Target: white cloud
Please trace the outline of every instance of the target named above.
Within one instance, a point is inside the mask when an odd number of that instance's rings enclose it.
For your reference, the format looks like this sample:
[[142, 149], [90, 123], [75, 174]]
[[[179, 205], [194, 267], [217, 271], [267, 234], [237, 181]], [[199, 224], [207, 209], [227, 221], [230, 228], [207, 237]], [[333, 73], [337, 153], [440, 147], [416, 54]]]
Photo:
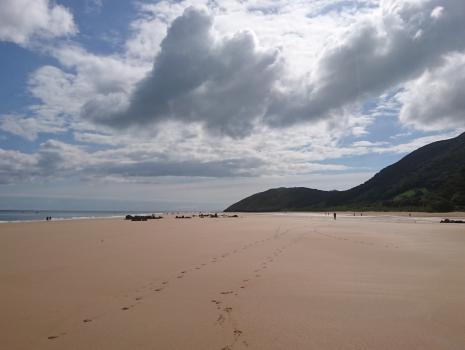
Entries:
[[456, 132], [451, 132], [449, 133], [444, 133], [428, 136], [419, 137], [405, 143], [397, 144], [392, 144], [388, 145], [387, 143], [370, 145], [370, 147], [366, 149], [366, 153], [376, 153], [381, 154], [390, 153], [405, 154], [416, 150], [421, 147], [434, 142], [451, 138], [458, 136]]
[[374, 142], [363, 140], [359, 141], [357, 141], [352, 143], [352, 146], [357, 147], [369, 147], [378, 146], [382, 146], [388, 144], [385, 142]]
[[444, 10], [444, 7], [440, 6], [436, 6], [431, 12], [430, 16], [435, 19], [439, 19], [443, 14]]
[[[242, 136], [250, 131], [256, 118], [265, 112], [269, 92], [281, 72], [281, 63], [277, 50], [265, 50], [257, 45], [254, 35], [249, 32], [237, 33], [230, 37], [214, 38], [212, 31], [212, 18], [203, 12], [190, 8], [174, 21], [165, 39], [152, 71], [136, 88], [127, 107], [120, 111], [114, 111], [115, 102], [111, 94], [111, 102], [94, 100], [84, 106], [83, 116], [113, 126], [125, 127], [135, 124], [149, 124], [156, 120], [166, 121], [172, 119], [189, 122], [202, 122], [207, 129], [223, 134]], [[112, 106], [111, 110], [106, 110], [106, 106]]]
[[[315, 158], [313, 148], [317, 146], [309, 144], [307, 137], [309, 133], [301, 132], [300, 136], [293, 133], [294, 137], [300, 137], [304, 150], [296, 149], [288, 134], [276, 133], [274, 138], [269, 138], [269, 133], [264, 132], [260, 138], [252, 137], [234, 145], [220, 138], [207, 138], [203, 131], [199, 126], [198, 133], [186, 130], [180, 130], [174, 125], [166, 127], [165, 131], [154, 138], [141, 140], [123, 138], [118, 140], [106, 135], [86, 133], [75, 133], [75, 140], [82, 142], [101, 143], [112, 147], [108, 149], [93, 151], [87, 146], [78, 146], [51, 139], [41, 144], [37, 152], [27, 156], [30, 160], [29, 166], [23, 169], [23, 177], [16, 179], [13, 174], [8, 175], [7, 167], [5, 167], [2, 182], [17, 182], [35, 179], [78, 177], [82, 179], [105, 179], [109, 181], [130, 182], [152, 182], [161, 177], [208, 177], [212, 178], [233, 177], [301, 175], [315, 173], [347, 170], [347, 167], [339, 164], [323, 163], [318, 162], [326, 157], [322, 154]], [[313, 142], [324, 143], [324, 139], [315, 135]], [[339, 157], [335, 153], [333, 158]], [[25, 155], [18, 152], [17, 155]]]
[[[204, 10], [188, 8], [172, 22], [161, 44], [161, 50], [155, 49], [156, 59], [152, 70], [126, 98], [123, 94], [98, 97], [84, 106], [83, 115], [95, 121], [118, 128], [158, 125], [162, 121], [199, 122], [212, 132], [237, 137], [252, 133], [257, 123], [279, 128], [295, 124], [317, 122], [325, 119], [331, 124], [347, 109], [367, 99], [376, 97], [421, 75], [425, 70], [440, 66], [448, 54], [465, 48], [465, 42], [455, 40], [456, 36], [465, 36], [465, 25], [460, 14], [465, 12], [465, 4], [458, 0], [400, 1], [390, 0], [381, 2], [378, 10], [362, 13], [356, 20], [348, 16], [347, 31], [336, 35], [326, 45], [319, 56], [305, 65], [307, 73], [297, 77], [296, 70], [292, 68], [293, 56], [286, 53], [287, 47], [280, 50], [266, 39], [266, 34], [260, 35], [260, 45], [251, 31], [225, 35], [221, 31], [229, 25], [238, 12], [246, 19], [252, 16], [269, 20], [284, 17], [289, 24], [289, 18], [284, 15], [289, 9], [281, 3], [272, 5], [266, 2], [247, 7], [245, 15], [239, 3], [229, 2], [223, 7], [212, 6], [208, 15]], [[166, 2], [154, 5], [159, 11], [164, 5], [166, 23], [189, 2], [168, 6]], [[144, 23], [162, 23], [161, 14]], [[282, 26], [276, 25], [282, 35], [272, 34], [275, 39], [284, 35]], [[355, 133], [362, 134], [364, 129], [355, 125]], [[312, 36], [304, 36], [307, 42]]]
[[[144, 123], [143, 132], [156, 132], [164, 127], [156, 122], [167, 120], [199, 122], [216, 133], [243, 137], [261, 124], [279, 128], [300, 123], [326, 121], [330, 127], [345, 125], [355, 135], [365, 135], [367, 126], [378, 116], [398, 113], [400, 106], [388, 107], [363, 115], [356, 111], [358, 102], [399, 87], [429, 70], [441, 67], [447, 54], [463, 47], [463, 41], [455, 39], [465, 32], [460, 14], [464, 6], [459, 0], [397, 1], [357, 1], [349, 4], [343, 1], [261, 1], [252, 3], [234, 1], [214, 2], [197, 0], [175, 2], [161, 1], [154, 4], [139, 4], [139, 17], [131, 24], [132, 34], [126, 43], [125, 52], [102, 56], [90, 53], [77, 44], [46, 47], [46, 51], [58, 59], [63, 68], [45, 66], [32, 74], [29, 85], [31, 94], [42, 102], [31, 106], [33, 114], [25, 118], [46, 118], [46, 125], [59, 131], [64, 127], [93, 129], [88, 120], [98, 120], [110, 125], [135, 125], [137, 130], [140, 122]], [[234, 65], [218, 70], [212, 59], [202, 66], [204, 77], [196, 84], [197, 88], [187, 87], [181, 95], [171, 96], [165, 90], [164, 97], [153, 87], [171, 81], [174, 70], [166, 71], [169, 65], [160, 63], [160, 57], [167, 56], [167, 49], [160, 51], [161, 41], [182, 46], [182, 40], [189, 42], [197, 32], [194, 26], [181, 35], [166, 37], [167, 29], [191, 5], [208, 9], [210, 15], [203, 17], [209, 32], [203, 37], [206, 47], [216, 54], [216, 63], [227, 62], [221, 54], [226, 54], [228, 45], [248, 45], [248, 52], [241, 46], [241, 56]], [[193, 63], [194, 58], [190, 53], [185, 56], [185, 64], [178, 66], [179, 74]], [[270, 60], [269, 69], [259, 73], [258, 65], [267, 56]], [[19, 132], [30, 139], [43, 130]], [[159, 103], [142, 103], [144, 94]], [[229, 84], [224, 84], [219, 78], [222, 74]], [[60, 5], [46, 4], [49, 10]], [[156, 56], [155, 69], [149, 71]], [[33, 121], [20, 121], [25, 126]], [[10, 126], [9, 131], [22, 129]], [[240, 31], [249, 27], [249, 32]]]
[[143, 77], [146, 68], [133, 64], [115, 56], [100, 56], [94, 55], [76, 46], [65, 45], [53, 48], [51, 52], [63, 65], [64, 69], [49, 65], [43, 66], [30, 74], [28, 81], [28, 90], [31, 96], [37, 98], [39, 102], [28, 107], [30, 114], [25, 116], [21, 115], [0, 115], [0, 128], [4, 130], [23, 137], [29, 140], [34, 140], [39, 133], [49, 133], [62, 132], [68, 129], [75, 130], [98, 130], [103, 128], [98, 128], [80, 117], [80, 112], [83, 104], [95, 98], [100, 98], [125, 94], [132, 89], [132, 85]]
[[2, 0], [0, 3], [0, 40], [13, 42], [20, 45], [27, 45], [35, 38], [52, 38], [75, 34], [77, 32], [77, 28], [74, 22], [72, 13], [65, 7], [46, 0]]
[[444, 65], [434, 69], [428, 70], [417, 79], [410, 82], [405, 85], [405, 90], [399, 93], [398, 97], [402, 103], [402, 107], [399, 118], [403, 123], [414, 125], [417, 129], [430, 130], [446, 129], [465, 128], [465, 54], [453, 54], [447, 58]]
[[49, 122], [43, 118], [26, 117], [19, 115], [4, 115], [0, 120], [0, 129], [15, 135], [20, 136], [30, 141], [34, 141], [37, 137], [39, 133], [57, 133], [67, 131], [63, 126], [58, 125], [54, 122]]
[[85, 11], [87, 14], [100, 13], [104, 5], [104, 0], [85, 0]]
[[74, 140], [84, 143], [93, 144], [110, 145], [115, 146], [122, 143], [122, 142], [115, 137], [111, 135], [109, 135], [87, 132], [75, 132], [73, 133], [74, 137]]
[[[104, 179], [109, 181], [154, 182], [167, 177], [190, 177], [301, 176], [323, 172], [346, 171], [348, 167], [331, 160], [372, 153], [403, 153], [445, 136], [442, 134], [401, 144], [363, 141], [372, 123], [383, 117], [396, 118], [402, 109], [401, 122], [423, 128], [427, 124], [439, 129], [463, 126], [462, 104], [463, 62], [459, 54], [449, 54], [464, 44], [449, 33], [462, 33], [463, 26], [454, 15], [463, 6], [456, 1], [381, 1], [381, 7], [374, 1], [353, 3], [357, 10], [343, 1], [260, 1], [253, 4], [237, 1], [208, 2], [198, 0], [140, 5], [140, 16], [132, 25], [132, 33], [123, 51], [109, 55], [94, 54], [74, 43], [47, 46], [45, 51], [58, 60], [59, 66], [43, 66], [31, 74], [28, 84], [30, 95], [39, 100], [23, 115], [8, 114], [1, 117], [0, 128], [33, 141], [41, 133], [57, 133], [69, 130], [76, 141], [86, 146], [75, 146], [51, 140], [41, 145], [35, 154], [26, 155], [22, 179], [77, 176], [87, 179]], [[196, 22], [180, 15], [191, 4], [208, 9], [209, 15], [195, 9]], [[356, 136], [363, 140], [346, 147], [339, 142], [346, 136]], [[371, 100], [370, 108], [361, 111], [357, 102]], [[120, 128], [110, 129], [116, 115]], [[14, 179], [17, 173], [7, 175], [4, 169], [3, 178]], [[91, 120], [103, 120], [105, 125], [94, 125]]]
[[5, 150], [0, 148], [0, 184], [15, 183], [20, 183], [28, 179], [35, 174], [35, 165], [36, 164], [34, 156], [25, 154], [18, 151], [12, 150]]

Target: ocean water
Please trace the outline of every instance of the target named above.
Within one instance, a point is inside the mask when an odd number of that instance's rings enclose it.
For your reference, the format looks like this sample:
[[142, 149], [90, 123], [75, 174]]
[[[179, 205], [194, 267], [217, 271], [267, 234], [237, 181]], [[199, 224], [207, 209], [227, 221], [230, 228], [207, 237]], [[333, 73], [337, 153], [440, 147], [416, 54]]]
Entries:
[[45, 221], [46, 216], [51, 216], [53, 220], [76, 219], [106, 218], [113, 218], [123, 217], [128, 214], [136, 215], [147, 214], [147, 212], [115, 211], [62, 211], [40, 210], [0, 210], [0, 222], [10, 222], [33, 221]]

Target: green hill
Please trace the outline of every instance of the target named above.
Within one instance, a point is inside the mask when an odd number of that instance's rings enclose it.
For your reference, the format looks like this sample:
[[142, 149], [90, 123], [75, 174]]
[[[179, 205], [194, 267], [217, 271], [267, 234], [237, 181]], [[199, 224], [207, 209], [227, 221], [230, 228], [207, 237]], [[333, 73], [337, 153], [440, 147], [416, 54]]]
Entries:
[[404, 157], [399, 161], [383, 169], [367, 182], [346, 191], [324, 191], [300, 187], [271, 189], [248, 197], [228, 207], [225, 211], [248, 212], [283, 211], [328, 210], [377, 210], [440, 211], [465, 210], [465, 132], [456, 138], [435, 142], [420, 148]]

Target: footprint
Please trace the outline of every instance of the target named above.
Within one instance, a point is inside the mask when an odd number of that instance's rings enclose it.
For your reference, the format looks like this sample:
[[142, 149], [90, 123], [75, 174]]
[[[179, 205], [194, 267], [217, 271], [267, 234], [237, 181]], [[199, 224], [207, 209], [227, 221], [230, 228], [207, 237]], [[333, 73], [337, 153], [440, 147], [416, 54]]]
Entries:
[[237, 329], [236, 328], [233, 332], [234, 335], [238, 337], [238, 336], [242, 335], [243, 331]]
[[130, 309], [130, 307], [125, 307], [121, 308], [121, 310], [126, 311]]
[[92, 319], [84, 319], [83, 322], [86, 323], [92, 322]]
[[60, 337], [58, 336], [48, 336], [47, 339], [52, 340]]
[[225, 322], [225, 318], [221, 313], [218, 317], [216, 322], [221, 325], [222, 324]]
[[142, 299], [142, 297], [136, 297], [135, 300], [138, 301]]

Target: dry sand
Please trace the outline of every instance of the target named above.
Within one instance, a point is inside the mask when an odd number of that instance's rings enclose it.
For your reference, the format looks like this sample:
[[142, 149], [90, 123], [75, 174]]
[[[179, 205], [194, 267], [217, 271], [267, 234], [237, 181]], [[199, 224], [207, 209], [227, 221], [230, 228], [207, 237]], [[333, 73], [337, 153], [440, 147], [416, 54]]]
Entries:
[[266, 214], [232, 218], [175, 220], [171, 218], [146, 222], [129, 222], [118, 220], [93, 220], [6, 224], [0, 225], [0, 349], [339, 349], [409, 349], [465, 349], [465, 224], [437, 224], [438, 219], [419, 220], [415, 218], [339, 216], [337, 221], [325, 216], [287, 215]]

